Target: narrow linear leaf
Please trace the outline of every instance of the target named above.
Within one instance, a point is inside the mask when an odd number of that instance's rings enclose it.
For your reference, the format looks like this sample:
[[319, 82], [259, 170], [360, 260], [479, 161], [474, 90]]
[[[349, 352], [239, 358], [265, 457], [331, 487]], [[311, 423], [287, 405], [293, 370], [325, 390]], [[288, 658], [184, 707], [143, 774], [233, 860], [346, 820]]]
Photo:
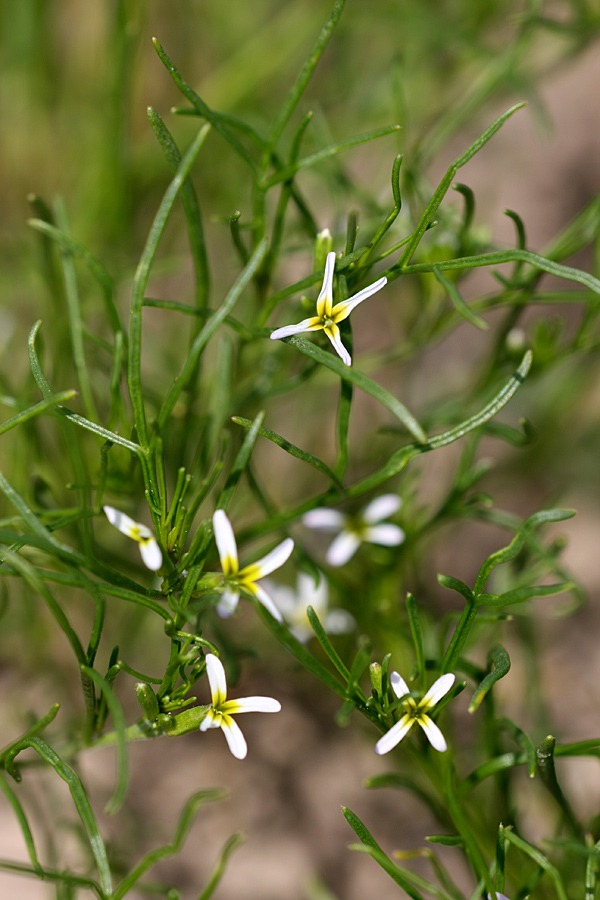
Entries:
[[[66, 885], [71, 889], [74, 887], [80, 887], [85, 888], [93, 892], [98, 898], [98, 900], [107, 900], [107, 897], [98, 884], [94, 880], [75, 875], [68, 871], [60, 871], [46, 867], [43, 870], [43, 876], [45, 881]], [[28, 865], [0, 859], [0, 869], [9, 872], [21, 875], [33, 875], [38, 876], [36, 870]]]
[[138, 438], [142, 447], [146, 447], [148, 441], [146, 419], [141, 384], [142, 307], [151, 270], [158, 248], [159, 243], [178, 194], [189, 174], [196, 158], [206, 139], [210, 126], [204, 125], [199, 131], [184, 155], [175, 176], [167, 188], [152, 224], [134, 276], [131, 295], [129, 331], [130, 351], [128, 357], [128, 384]]
[[22, 806], [16, 795], [2, 774], [0, 772], [0, 789], [6, 798], [12, 808], [21, 829], [29, 857], [36, 875], [42, 880], [44, 877], [44, 873], [38, 859], [32, 833], [26, 816]]
[[350, 682], [350, 673], [345, 665], [335, 650], [319, 619], [317, 614], [311, 605], [307, 607], [307, 616], [316, 637], [323, 650], [335, 668], [346, 682]]
[[512, 107], [496, 119], [470, 147], [451, 165], [447, 171], [422, 215], [412, 236], [400, 260], [394, 268], [398, 270], [405, 269], [408, 262], [414, 253], [443, 199], [455, 178], [457, 171], [467, 163], [493, 136], [514, 113], [526, 104], [521, 103]]
[[501, 390], [481, 411], [454, 428], [428, 439], [428, 449], [437, 449], [453, 442], [486, 422], [494, 416], [506, 405], [522, 384], [530, 369], [532, 360], [532, 352], [527, 350], [522, 361], [515, 373]]
[[[259, 428], [259, 435], [266, 438], [294, 457], [309, 465], [327, 477], [343, 492], [343, 486], [334, 473], [323, 461], [309, 453], [299, 448], [275, 432], [263, 426]], [[235, 423], [245, 428], [250, 428], [252, 425], [252, 421], [238, 416], [233, 416], [231, 420]]]
[[487, 322], [471, 310], [471, 309], [462, 297], [456, 285], [444, 276], [438, 266], [434, 266], [433, 272], [440, 285], [445, 289], [459, 314], [467, 321], [480, 330], [487, 330], [488, 326]]
[[514, 249], [505, 251], [497, 251], [477, 256], [459, 258], [431, 263], [424, 263], [405, 266], [400, 270], [397, 265], [385, 273], [390, 281], [402, 274], [417, 274], [427, 272], [433, 272], [436, 267], [442, 271], [483, 267], [518, 261], [529, 263], [535, 268], [564, 279], [579, 283], [587, 287], [595, 294], [600, 294], [600, 281], [590, 274], [578, 269], [562, 265], [552, 260], [527, 250]]
[[327, 367], [342, 379], [348, 381], [382, 403], [395, 417], [399, 419], [413, 437], [419, 442], [423, 444], [427, 443], [427, 437], [421, 426], [404, 405], [378, 384], [352, 367], [347, 367], [336, 357], [301, 337], [295, 336], [283, 339], [290, 343], [306, 356], [315, 361]]
[[266, 191], [278, 183], [288, 181], [298, 172], [313, 166], [330, 158], [347, 149], [388, 135], [396, 132], [400, 129], [400, 125], [392, 125], [344, 140], [300, 159], [296, 162], [284, 167], [263, 182], [262, 187]]
[[518, 555], [530, 533], [537, 527], [543, 524], [561, 521], [571, 518], [576, 514], [574, 510], [553, 509], [540, 511], [532, 515], [525, 520], [517, 531], [510, 544], [490, 555], [483, 564], [477, 577], [474, 591], [476, 595], [482, 594], [488, 579], [493, 569], [498, 565], [509, 561]]
[[270, 128], [266, 143], [268, 149], [273, 150], [278, 142], [285, 127], [292, 115], [330, 39], [332, 33], [343, 12], [346, 0], [335, 0], [331, 15], [322, 28], [304, 64]]
[[19, 425], [52, 408], [77, 395], [77, 391], [73, 389], [56, 394], [51, 394], [43, 400], [31, 407], [4, 421], [0, 426], [0, 435]]
[[363, 844], [365, 849], [387, 874], [414, 900], [424, 900], [423, 896], [413, 887], [400, 867], [393, 863], [379, 846], [361, 820], [348, 807], [342, 807], [342, 812], [348, 823]]
[[212, 896], [224, 873], [230, 856], [245, 840], [245, 835], [240, 832], [232, 835], [226, 842], [215, 867], [206, 886], [199, 896], [197, 900], [208, 900]]
[[[202, 217], [198, 197], [189, 175], [183, 183], [181, 189], [181, 199], [187, 223], [191, 253], [194, 264], [196, 283], [196, 299], [197, 307], [202, 308], [207, 306], [210, 280], [208, 258], [204, 236]], [[181, 154], [169, 130], [166, 126], [162, 118], [153, 108], [149, 107], [147, 112], [149, 121], [152, 127], [172, 171], [176, 173], [182, 161]]]
[[196, 793], [189, 798], [184, 807], [180, 817], [172, 843], [157, 849], [148, 853], [130, 874], [123, 879], [111, 896], [111, 900], [121, 900], [131, 889], [142, 876], [147, 871], [156, 863], [161, 860], [177, 854], [181, 849], [197, 814], [201, 806], [208, 802], [218, 802], [226, 799], [227, 795], [223, 789], [210, 789]]
[[566, 592], [573, 590], [577, 585], [573, 582], [564, 582], [556, 584], [535, 586], [528, 586], [512, 590], [499, 595], [486, 595], [485, 606], [498, 607], [519, 603], [537, 597], [551, 596]]
[[30, 219], [27, 224], [35, 230], [50, 238], [63, 248], [82, 261], [101, 289], [102, 294], [110, 323], [114, 333], [123, 331], [118, 312], [114, 300], [114, 281], [102, 263], [93, 256], [83, 244], [52, 224], [41, 219]]
[[520, 837], [507, 829], [505, 829], [505, 839], [526, 854], [549, 875], [554, 885], [559, 900], [568, 900], [564, 886], [558, 870], [554, 867], [543, 853]]
[[234, 491], [242, 475], [248, 464], [260, 432], [261, 425], [264, 420], [265, 412], [261, 411], [252, 424], [237, 455], [217, 502], [216, 509], [227, 509]]
[[245, 147], [231, 131], [225, 121], [225, 117], [214, 111], [206, 104], [183, 78], [181, 74], [157, 39], [153, 37], [152, 41], [158, 56], [180, 91], [192, 105], [199, 115], [207, 121], [214, 129], [249, 166], [253, 172], [256, 168], [254, 160]]
[[511, 737], [527, 755], [528, 763], [528, 772], [531, 779], [535, 776], [537, 765], [537, 758], [536, 749], [531, 740], [525, 732], [511, 720], [505, 717], [498, 720], [497, 724], [499, 728], [507, 732]]
[[331, 690], [344, 700], [346, 699], [346, 689], [307, 649], [304, 645], [294, 638], [285, 626], [276, 621], [260, 603], [256, 602], [255, 607], [264, 624], [269, 628], [279, 642], [299, 661], [302, 666], [313, 674]]
[[96, 671], [92, 667], [82, 666], [81, 671], [91, 679], [101, 691], [112, 716], [116, 735], [117, 773], [117, 782], [114, 793], [106, 806], [105, 811], [107, 815], [114, 815], [121, 807], [126, 795], [128, 783], [128, 760], [126, 740], [126, 722], [122, 707], [111, 685]]
[[505, 649], [500, 644], [496, 644], [488, 653], [488, 666], [494, 666], [494, 669], [488, 673], [478, 686], [474, 692], [468, 707], [468, 713], [474, 713], [475, 712], [487, 694], [496, 683], [509, 672], [511, 665], [509, 656]]
[[425, 658], [422, 631], [418, 608], [414, 596], [409, 592], [406, 599], [407, 614], [415, 651], [418, 675], [421, 685], [424, 685], [425, 669]]
[[156, 428], [159, 433], [163, 430], [168, 420], [182, 391], [195, 371], [198, 359], [207, 344], [230, 313], [261, 264], [267, 249], [267, 239], [263, 238], [257, 246], [243, 271], [239, 275], [220, 308], [211, 316], [193, 342], [181, 371], [174, 381], [162, 405], [156, 420]]
[[76, 808], [87, 833], [98, 871], [102, 891], [107, 895], [111, 895], [112, 889], [110, 869], [104, 844], [95, 818], [84, 788], [78, 776], [58, 755], [47, 743], [38, 737], [31, 737], [17, 745], [11, 753], [12, 758], [28, 747], [34, 749], [43, 760], [48, 763], [68, 786]]
[[364, 786], [369, 789], [383, 788], [388, 787], [406, 791], [412, 794], [424, 803], [438, 821], [443, 823], [448, 820], [448, 816], [445, 810], [435, 796], [416, 783], [414, 777], [405, 776], [398, 773], [388, 773], [381, 775], [368, 778], [364, 781]]
[[462, 797], [487, 778], [500, 772], [508, 770], [524, 764], [528, 763], [528, 757], [526, 752], [520, 752], [518, 753], [506, 753], [492, 758], [479, 766], [462, 781], [458, 790], [458, 795]]

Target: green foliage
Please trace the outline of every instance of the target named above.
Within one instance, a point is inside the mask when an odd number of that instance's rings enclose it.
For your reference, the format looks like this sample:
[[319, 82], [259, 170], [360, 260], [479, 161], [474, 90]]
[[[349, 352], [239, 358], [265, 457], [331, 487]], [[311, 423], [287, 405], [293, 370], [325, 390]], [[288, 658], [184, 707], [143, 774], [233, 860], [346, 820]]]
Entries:
[[[307, 690], [330, 693], [340, 705], [334, 720], [368, 735], [397, 734], [412, 717], [426, 734], [409, 734], [394, 755], [404, 768], [368, 779], [366, 786], [406, 791], [427, 808], [444, 831], [419, 850], [387, 853], [355, 813], [343, 808], [358, 844], [407, 897], [458, 900], [508, 892], [509, 896], [594, 900], [600, 845], [598, 820], [582, 821], [559, 776], [561, 757], [600, 756], [600, 738], [561, 744], [550, 734], [536, 652], [529, 647], [542, 599], [571, 594], [573, 605], [558, 612], [568, 614], [584, 601], [583, 589], [561, 558], [564, 541], [553, 530], [575, 514], [555, 506], [570, 477], [562, 472], [579, 444], [575, 468], [599, 488], [588, 382], [598, 375], [600, 199], [591, 199], [541, 253], [528, 248], [526, 216], [508, 209], [517, 246], [507, 248], [476, 224], [476, 191], [453, 182], [478, 153], [485, 165], [499, 132], [525, 103], [512, 103], [514, 92], [535, 99], [544, 74], [583, 49], [600, 33], [600, 18], [590, 2], [439, 3], [435, 16], [420, 3], [334, 1], [318, 34], [312, 10], [268, 0], [240, 10], [239, 30], [222, 4], [204, 4], [224, 55], [235, 48], [207, 102], [192, 85], [208, 84], [185, 25], [180, 49], [169, 51], [155, 38], [159, 101], [183, 96], [171, 129], [154, 107], [148, 108], [143, 147], [128, 129], [143, 33], [155, 14], [142, 3], [119, 1], [106, 13], [106, 81], [98, 89], [110, 111], [105, 122], [89, 121], [82, 134], [91, 180], [78, 194], [67, 183], [73, 164], [73, 134], [64, 156], [55, 153], [53, 193], [63, 186], [67, 199], [29, 195], [44, 282], [31, 290], [29, 249], [9, 268], [15, 335], [8, 339], [2, 381], [4, 455], [0, 528], [3, 634], [9, 665], [23, 679], [42, 680], [59, 704], [32, 724], [27, 718], [19, 689], [12, 716], [30, 723], [22, 735], [0, 751], [0, 788], [25, 842], [30, 864], [0, 860], [0, 868], [56, 884], [57, 897], [120, 900], [136, 891], [178, 898], [179, 886], [145, 881], [152, 866], [180, 853], [201, 807], [226, 797], [222, 789], [198, 790], [185, 803], [171, 841], [134, 862], [118, 857], [79, 765], [96, 747], [115, 747], [117, 780], [104, 812], [111, 816], [127, 811], [132, 741], [158, 741], [171, 746], [209, 724], [228, 727], [227, 717], [213, 721], [210, 704], [199, 704], [195, 691], [207, 692], [207, 654], [222, 657], [230, 682], [260, 656], [273, 683], [307, 672]], [[81, 101], [44, 28], [43, 4], [20, 4], [14, 38], [21, 51], [4, 62], [31, 96], [27, 114], [47, 124], [54, 101], [46, 94], [49, 72], [57, 75], [57, 99], [75, 122]], [[279, 325], [313, 315], [329, 252], [335, 252], [335, 301], [344, 300], [385, 275], [389, 286], [339, 325], [344, 343], [353, 349], [354, 365], [344, 365], [319, 331], [270, 340], [275, 317]], [[81, 869], [64, 863], [50, 827], [41, 851], [34, 805], [21, 787], [33, 765], [67, 784], [81, 841]], [[296, 541], [290, 567], [313, 580], [315, 596], [296, 598], [306, 637], [291, 614], [279, 621], [256, 586], [264, 555], [292, 535]], [[309, 536], [305, 514], [343, 505], [339, 540], [354, 541], [354, 555], [342, 567]], [[540, 849], [522, 812], [523, 770], [545, 790], [549, 836]], [[511, 656], [529, 657], [532, 678], [519, 718], [505, 709], [503, 688], [512, 681]], [[209, 900], [243, 837], [237, 830], [224, 846], [197, 900]], [[228, 511], [241, 557], [259, 561], [240, 567], [231, 549], [224, 554], [215, 511]], [[215, 612], [235, 591], [251, 622], [247, 635]], [[317, 592], [321, 578], [357, 632], [345, 636]], [[457, 887], [436, 847], [461, 856], [469, 888]], [[376, 488], [388, 492], [396, 510], [373, 522], [368, 518]], [[433, 562], [447, 541], [457, 574], [438, 574]], [[101, 510], [106, 503], [127, 511], [112, 534]], [[406, 31], [402, 53], [392, 42], [400, 6]], [[431, 866], [433, 881], [406, 864], [419, 855]], [[519, 515], [501, 509], [503, 476]], [[163, 12], [156, 14], [165, 45], [176, 47]], [[448, 749], [434, 748], [438, 719], [448, 736]], [[357, 42], [365, 44], [360, 79], [353, 72]], [[35, 314], [19, 307], [23, 290], [35, 295]], [[307, 49], [294, 81], [291, 69], [300, 41]], [[272, 636], [294, 663], [292, 671], [274, 654]], [[261, 31], [248, 39], [246, 16], [256, 16]], [[385, 182], [363, 176], [362, 167], [386, 171]], [[508, 107], [490, 123], [488, 100]], [[409, 675], [408, 693], [401, 694], [396, 667]], [[472, 278], [473, 270], [487, 270], [492, 288]], [[465, 148], [447, 165], [450, 140]], [[467, 717], [456, 712], [469, 682]], [[432, 163], [440, 161], [443, 177], [430, 184]], [[143, 568], [149, 548], [163, 563]], [[489, 452], [500, 456], [500, 477], [494, 475]], [[368, 73], [386, 60], [386, 79]], [[315, 882], [313, 897], [331, 895]], [[238, 53], [246, 64], [232, 77]]]

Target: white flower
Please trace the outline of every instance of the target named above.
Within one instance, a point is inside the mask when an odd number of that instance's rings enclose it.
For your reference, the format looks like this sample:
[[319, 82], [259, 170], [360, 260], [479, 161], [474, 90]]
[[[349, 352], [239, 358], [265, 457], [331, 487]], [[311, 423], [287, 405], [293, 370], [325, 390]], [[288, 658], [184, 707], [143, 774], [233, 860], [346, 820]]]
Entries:
[[[420, 725], [434, 749], [443, 752], [447, 749], [446, 742], [440, 730], [427, 714], [451, 688], [455, 680], [455, 675], [448, 673], [437, 679], [422, 699], [418, 703], [411, 697], [407, 697], [403, 702], [405, 711], [400, 720], [376, 743], [375, 752], [380, 755], [387, 753], [397, 745], [411, 729], [416, 721]], [[395, 670], [390, 677], [392, 688], [397, 697], [401, 698], [410, 693], [408, 687], [400, 675]]]
[[301, 521], [308, 527], [326, 531], [339, 532], [327, 551], [326, 558], [327, 563], [332, 566], [341, 566], [350, 560], [358, 548], [361, 542], [365, 541], [386, 546], [397, 546], [405, 540], [405, 533], [398, 525], [382, 522], [396, 513], [400, 509], [402, 501], [396, 494], [384, 494], [369, 503], [359, 517], [349, 517], [337, 511], [323, 508], [318, 508], [305, 514]]
[[222, 568], [226, 580], [226, 584], [217, 607], [217, 612], [223, 617], [230, 617], [238, 605], [240, 590], [246, 591], [264, 605], [274, 618], [281, 622], [283, 617], [265, 590], [256, 582], [282, 566], [288, 559], [295, 545], [291, 538], [286, 539], [263, 558], [245, 567], [240, 570], [236, 542], [232, 527], [224, 510], [217, 510], [213, 516], [213, 528]]
[[[510, 900], [505, 895], [500, 893], [496, 891], [496, 896], [497, 900]], [[491, 900], [491, 896], [488, 892], [487, 898], [488, 896], [488, 900]]]
[[381, 289], [388, 282], [385, 276], [346, 300], [333, 305], [333, 280], [336, 257], [335, 251], [327, 254], [323, 284], [316, 302], [316, 309], [317, 315], [303, 320], [299, 324], [287, 326], [274, 330], [269, 337], [273, 340], [288, 337], [299, 333], [323, 330], [346, 366], [351, 366], [351, 357], [342, 343], [338, 323], [346, 319], [354, 308], [365, 299]]
[[211, 691], [212, 705], [199, 727], [200, 731], [205, 731], [212, 728], [221, 728], [224, 734], [232, 754], [239, 759], [244, 759], [247, 753], [247, 745], [241, 730], [231, 716], [241, 713], [252, 712], [274, 713], [281, 711], [281, 704], [276, 700], [272, 698], [257, 696], [232, 700], [227, 700], [227, 686], [224, 668], [219, 658], [212, 654], [207, 654], [205, 661]]
[[295, 638], [305, 644], [314, 634], [307, 615], [307, 607], [311, 606], [316, 613], [325, 631], [331, 634], [341, 634], [350, 631], [355, 625], [354, 619], [345, 609], [328, 610], [328, 587], [326, 579], [320, 574], [316, 584], [311, 576], [299, 571], [296, 590], [282, 585], [269, 585], [275, 603], [281, 612]]
[[162, 553], [153, 533], [149, 528], [141, 523], [136, 522], [122, 512], [106, 504], [103, 508], [109, 522], [121, 532], [138, 543], [142, 559], [147, 568], [153, 571], [160, 569], [162, 565]]

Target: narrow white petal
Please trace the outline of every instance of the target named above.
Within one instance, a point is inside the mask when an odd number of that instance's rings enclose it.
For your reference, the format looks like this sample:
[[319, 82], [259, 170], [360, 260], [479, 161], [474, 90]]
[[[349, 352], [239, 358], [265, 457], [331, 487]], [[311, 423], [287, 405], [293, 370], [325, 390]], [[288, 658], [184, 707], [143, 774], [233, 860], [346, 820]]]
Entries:
[[447, 745], [442, 733], [436, 724], [427, 716], [421, 716], [417, 720], [424, 731], [429, 741], [434, 748], [440, 752], [446, 751]]
[[363, 534], [363, 539], [369, 542], [386, 546], [396, 546], [402, 544], [405, 539], [405, 533], [400, 527], [392, 523], [381, 523], [370, 527], [365, 530]]
[[447, 673], [437, 679], [427, 692], [419, 704], [419, 708], [424, 710], [431, 709], [450, 689], [453, 685], [456, 677], [451, 673]]
[[393, 749], [403, 738], [410, 730], [415, 720], [407, 715], [404, 715], [377, 743], [375, 747], [375, 751], [378, 755], [382, 755]]
[[260, 696], [253, 696], [251, 697], [228, 701], [223, 710], [228, 715], [236, 715], [240, 713], [254, 712], [275, 713], [281, 711], [281, 706], [280, 702], [272, 698]]
[[[497, 900], [510, 900], [505, 895], [500, 893], [496, 890], [496, 896]], [[487, 896], [488, 900], [491, 900], [491, 896], [488, 892]]]
[[295, 614], [298, 606], [298, 597], [296, 592], [288, 586], [277, 584], [267, 578], [263, 583], [263, 586], [285, 619], [287, 619]]
[[283, 618], [281, 612], [267, 593], [259, 584], [252, 584], [252, 592], [256, 598], [278, 622], [283, 623]]
[[138, 541], [141, 556], [144, 563], [147, 568], [152, 571], [156, 571], [160, 569], [162, 565], [162, 553], [155, 539], [152, 537]]
[[273, 331], [270, 336], [271, 340], [276, 340], [295, 335], [295, 334], [319, 330], [322, 326], [319, 324], [315, 324], [315, 317], [310, 317], [294, 325], [284, 326]]
[[356, 624], [354, 617], [344, 609], [337, 609], [330, 612], [323, 623], [326, 633], [335, 635], [348, 633], [353, 630]]
[[326, 554], [326, 560], [329, 565], [336, 567], [342, 566], [350, 560], [355, 553], [361, 542], [360, 538], [352, 532], [348, 531], [342, 531], [332, 542]]
[[368, 524], [374, 524], [389, 518], [399, 511], [402, 505], [402, 499], [396, 494], [389, 493], [380, 496], [371, 501], [365, 508], [362, 513], [362, 520]]
[[203, 732], [212, 728], [220, 727], [220, 716], [218, 720], [217, 720], [214, 715], [213, 711], [209, 709], [205, 717], [201, 722], [199, 726], [199, 730]]
[[332, 326], [329, 326], [324, 329], [325, 333], [329, 339], [337, 353], [340, 357], [345, 365], [349, 367], [351, 366], [351, 359], [350, 355], [342, 343], [339, 330], [336, 324]]
[[392, 671], [390, 678], [390, 682], [393, 690], [397, 698], [401, 698], [411, 691], [404, 680], [397, 671]]
[[318, 581], [315, 585], [313, 577], [305, 572], [300, 571], [298, 575], [297, 580], [297, 599], [298, 605], [305, 607], [310, 605], [318, 612], [319, 610], [326, 611], [328, 604], [328, 586], [326, 578], [319, 572]]
[[221, 726], [231, 752], [237, 759], [244, 759], [247, 754], [247, 745], [241, 730], [235, 721], [228, 716], [223, 718]]
[[[384, 276], [380, 279], [346, 300], [336, 304], [332, 311], [332, 316], [336, 322], [341, 321], [347, 317], [354, 308], [370, 296], [378, 291], [385, 286], [388, 279]], [[343, 314], [340, 318], [339, 312]]]
[[292, 553], [294, 546], [294, 542], [291, 538], [287, 538], [265, 556], [249, 566], [240, 572], [240, 577], [243, 577], [243, 573], [248, 569], [256, 569], [257, 574], [254, 578], [259, 579], [265, 577], [283, 565]]
[[336, 255], [333, 251], [327, 254], [325, 267], [324, 278], [321, 290], [317, 299], [317, 313], [320, 317], [324, 314], [330, 315], [333, 303], [333, 280], [335, 267]]
[[227, 693], [227, 688], [225, 672], [224, 668], [219, 658], [216, 655], [208, 653], [205, 658], [207, 674], [211, 691], [212, 702], [214, 707], [218, 707], [226, 701]]
[[290, 633], [301, 643], [306, 643], [314, 636], [314, 632], [308, 625], [298, 624], [294, 624], [289, 627]]
[[301, 522], [307, 527], [321, 530], [337, 532], [343, 528], [346, 520], [346, 516], [339, 512], [334, 510], [323, 508], [318, 508], [310, 511], [303, 515]]
[[239, 592], [231, 590], [229, 587], [226, 587], [221, 595], [216, 607], [218, 615], [222, 618], [229, 618], [233, 613], [237, 607], [239, 599]]
[[237, 573], [239, 566], [237, 548], [234, 533], [230, 522], [224, 510], [220, 509], [213, 514], [213, 527], [215, 539], [223, 571], [227, 575]]
[[103, 509], [110, 524], [117, 528], [122, 533], [129, 537], [136, 539], [138, 532], [138, 524], [132, 519], [124, 513], [110, 506], [104, 506]]

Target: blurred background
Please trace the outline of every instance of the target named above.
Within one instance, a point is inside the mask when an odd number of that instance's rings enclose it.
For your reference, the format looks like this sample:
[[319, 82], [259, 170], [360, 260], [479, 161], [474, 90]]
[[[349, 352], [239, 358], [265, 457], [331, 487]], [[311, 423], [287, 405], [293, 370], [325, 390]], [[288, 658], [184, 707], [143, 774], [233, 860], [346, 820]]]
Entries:
[[[34, 321], [41, 317], [48, 348], [67, 326], [49, 297], [38, 238], [25, 224], [32, 212], [28, 197], [63, 198], [71, 232], [98, 257], [117, 280], [119, 308], [126, 312], [132, 275], [170, 173], [145, 115], [149, 104], [161, 114], [184, 149], [198, 128], [198, 121], [170, 113], [182, 100], [150, 43], [155, 35], [198, 94], [213, 108], [241, 116], [264, 132], [274, 117], [332, 5], [330, 0], [96, 0], [24, 0], [0, 6], [0, 68], [2, 217], [0, 223], [0, 388], [7, 396], [36, 397], [27, 364], [26, 337]], [[305, 195], [341, 250], [349, 208], [356, 208], [365, 225], [391, 205], [390, 176], [394, 154], [404, 152], [403, 178], [425, 171], [432, 184], [499, 113], [521, 99], [529, 102], [459, 175], [477, 195], [475, 226], [483, 244], [512, 247], [514, 227], [502, 210], [516, 209], [526, 224], [529, 248], [540, 252], [597, 193], [600, 185], [600, 7], [592, 0], [524, 3], [516, 0], [350, 0], [298, 111], [315, 113], [303, 150], [307, 153], [347, 137], [398, 122], [400, 132], [352, 151], [299, 178]], [[228, 755], [220, 732], [133, 745], [130, 805], [114, 820], [102, 819], [117, 856], [130, 859], [171, 838], [179, 810], [193, 789], [227, 785], [231, 800], [201, 813], [182, 854], [158, 868], [158, 877], [177, 885], [186, 899], [196, 897], [226, 836], [241, 827], [250, 837], [233, 859], [216, 896], [220, 900], [354, 900], [395, 898], [399, 892], [371, 860], [346, 850], [352, 836], [338, 808], [343, 802], [369, 822], [386, 850], [416, 848], [435, 827], [412, 796], [362, 788], [362, 779], [390, 768], [372, 754], [375, 737], [361, 721], [342, 731], [334, 722], [335, 699], [317, 694], [309, 675], [298, 671], [246, 610], [231, 626], [236, 647], [262, 647], [242, 679], [243, 694], [277, 695], [285, 710], [272, 721], [243, 721], [251, 752], [243, 765]], [[530, 417], [538, 437], [528, 448], [484, 444], [497, 463], [483, 485], [498, 506], [523, 517], [550, 503], [576, 507], [579, 515], [560, 530], [569, 534], [564, 564], [582, 583], [592, 601], [569, 624], [541, 611], [535, 634], [546, 649], [541, 677], [562, 740], [597, 736], [600, 671], [596, 649], [600, 576], [595, 553], [600, 526], [598, 457], [600, 377], [595, 351], [574, 360], [565, 352], [559, 365], [522, 390], [509, 409], [507, 422]], [[408, 367], [380, 371], [375, 361], [389, 333], [400, 333], [416, 299], [395, 281], [382, 323], [364, 314], [360, 343], [367, 365], [417, 413], [470, 385], [495, 338], [464, 325], [429, 349]], [[0, 681], [6, 701], [1, 727], [8, 737], [22, 729], [23, 710], [41, 712], [57, 699], [74, 719], [78, 710], [60, 640], [36, 602], [23, 594], [22, 605], [8, 617]], [[213, 133], [192, 173], [203, 211], [212, 270], [212, 295], [220, 301], [240, 267], [229, 239], [229, 217], [239, 209], [243, 226], [251, 217], [247, 173]], [[431, 615], [456, 605], [436, 583], [437, 570], [471, 582], [484, 556], [500, 544], [501, 530], [466, 521], [431, 537], [408, 562], [408, 584]], [[193, 287], [183, 215], [177, 208], [167, 229], [151, 284], [151, 295], [190, 303]], [[401, 483], [407, 519], [442, 498], [462, 449], [456, 446], [424, 457]], [[326, 414], [310, 408], [308, 394], [292, 410], [282, 397], [270, 427], [325, 459], [333, 451], [334, 433]], [[178, 325], [152, 309], [146, 314], [145, 363], [151, 391], [163, 390], [178, 367]], [[290, 505], [321, 488], [268, 447], [259, 446], [256, 464], [276, 504]], [[519, 322], [522, 341], [552, 355], [582, 312], [554, 304]], [[134, 666], [154, 650], [156, 639], [135, 609], [118, 612], [116, 630]], [[96, 750], [82, 756], [81, 770], [100, 809], [114, 779], [112, 750]], [[354, 477], [367, 472], [370, 452], [363, 439], [386, 423], [371, 404], [358, 397], [352, 433], [364, 443], [352, 463]], [[311, 248], [291, 229], [277, 288], [306, 275]], [[25, 850], [11, 811], [1, 803], [0, 842], [4, 858], [25, 859]], [[592, 815], [600, 802], [599, 773], [591, 769], [585, 787], [564, 768], [583, 815]], [[0, 895], [36, 899], [54, 896], [54, 888], [0, 874]], [[42, 794], [29, 790], [41, 824], [69, 796], [51, 781]], [[502, 694], [517, 717], [528, 668], [516, 652], [515, 669]], [[97, 289], [82, 271], [81, 294], [86, 317], [97, 318]], [[383, 570], [373, 577], [372, 593], [380, 603], [397, 603]], [[487, 270], [470, 278], [466, 298], [484, 295], [494, 282]], [[395, 666], [409, 665], [409, 648], [399, 636], [393, 645]], [[30, 476], [47, 478], [44, 446], [38, 446]], [[62, 847], [77, 858], [77, 839], [69, 834], [66, 811]], [[71, 387], [68, 375], [48, 349], [50, 369], [65, 376], [55, 389]], [[18, 445], [5, 442], [0, 448], [6, 471]], [[589, 269], [593, 258], [590, 248], [569, 262]], [[140, 714], [123, 691], [129, 722]], [[565, 704], [561, 691], [577, 686], [576, 699]], [[360, 628], [362, 610], [351, 608]]]

